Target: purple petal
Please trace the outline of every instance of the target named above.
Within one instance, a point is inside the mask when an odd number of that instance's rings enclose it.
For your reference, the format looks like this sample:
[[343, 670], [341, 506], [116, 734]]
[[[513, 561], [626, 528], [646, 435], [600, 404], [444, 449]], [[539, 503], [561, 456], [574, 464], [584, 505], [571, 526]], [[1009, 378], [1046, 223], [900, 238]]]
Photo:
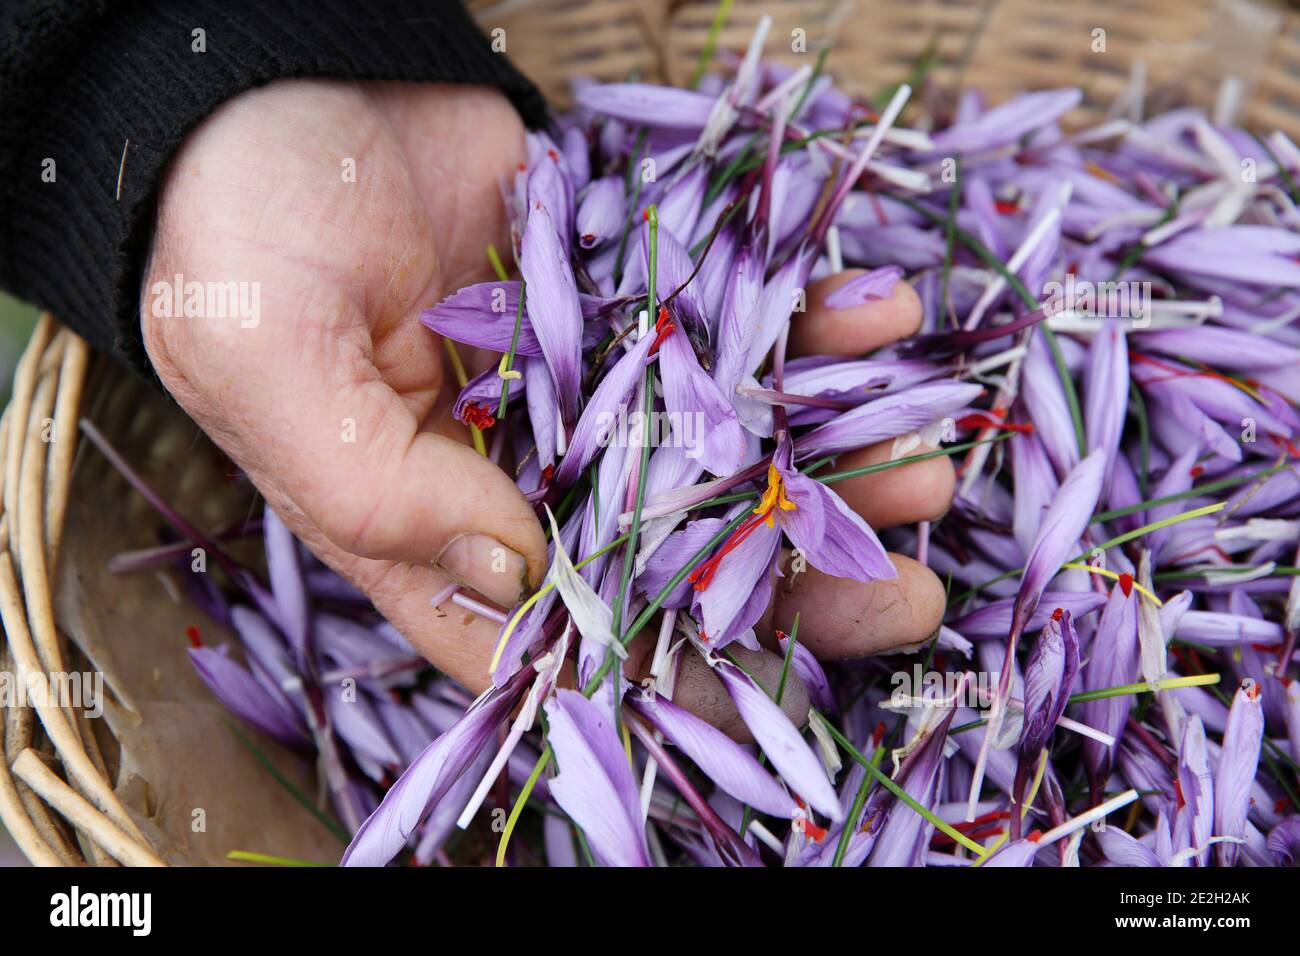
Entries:
[[981, 385], [952, 382], [937, 382], [911, 388], [885, 396], [848, 411], [799, 438], [797, 444], [797, 459], [802, 460], [811, 457], [851, 450], [911, 432], [952, 414], [968, 405], [984, 391]]
[[1055, 614], [1049, 619], [1024, 666], [1024, 719], [1020, 740], [1020, 750], [1023, 761], [1034, 762], [1050, 737], [1064, 710], [1079, 668], [1079, 647], [1072, 617], [1063, 611], [1058, 619]]
[[188, 648], [190, 660], [203, 681], [224, 706], [256, 728], [288, 746], [301, 746], [304, 740], [302, 728], [267, 691], [250, 672], [217, 650], [209, 647]]
[[1078, 553], [1081, 535], [1088, 526], [1099, 496], [1106, 460], [1104, 452], [1095, 451], [1076, 466], [1065, 479], [1057, 497], [1045, 515], [1026, 563], [1013, 617], [1013, 628], [1028, 618], [1037, 607], [1044, 587], [1055, 577], [1063, 563]]
[[732, 404], [700, 366], [684, 332], [679, 329], [670, 333], [661, 344], [659, 354], [665, 404], [669, 414], [680, 416], [681, 438], [689, 456], [695, 458], [709, 473], [722, 477], [732, 475], [742, 467], [748, 443]]
[[981, 114], [977, 118], [957, 123], [933, 135], [935, 150], [941, 152], [971, 152], [990, 149], [1014, 143], [1027, 133], [1052, 123], [1076, 107], [1082, 98], [1082, 91], [1075, 87], [1022, 94]]
[[687, 90], [636, 83], [612, 83], [586, 87], [576, 94], [578, 106], [637, 125], [648, 124], [655, 127], [694, 130], [703, 129], [707, 122], [715, 101], [713, 97]]
[[837, 822], [844, 817], [837, 796], [820, 761], [808, 746], [790, 719], [775, 703], [769, 695], [738, 667], [726, 661], [718, 660], [713, 671], [720, 678], [752, 734], [782, 778], [810, 805], [820, 813]]
[[835, 310], [852, 308], [889, 297], [898, 281], [902, 278], [903, 271], [900, 267], [891, 265], [878, 268], [856, 277], [840, 286], [825, 298], [824, 305]]
[[522, 241], [520, 268], [525, 281], [529, 322], [537, 338], [554, 382], [563, 420], [570, 424], [577, 421], [581, 390], [581, 358], [583, 322], [576, 286], [566, 250], [560, 240], [555, 223], [546, 207], [535, 207], [530, 212]]
[[761, 766], [753, 755], [721, 731], [663, 697], [633, 698], [631, 705], [689, 757], [718, 786], [736, 799], [764, 813], [787, 819], [791, 819], [798, 807], [785, 789]]
[[[796, 640], [791, 661], [794, 671], [808, 691], [813, 706], [825, 712], [834, 713], [838, 707], [825, 672], [820, 662], [805, 645]], [[790, 654], [789, 647], [791, 638], [778, 631], [779, 644], [783, 655]]]
[[[1011, 628], [1015, 599], [1009, 598], [995, 601], [950, 623], [953, 629], [969, 639], [1005, 637]], [[1078, 592], [1048, 591], [1042, 594], [1038, 607], [1025, 625], [1025, 630], [1032, 631], [1045, 627], [1055, 609], [1059, 608], [1070, 614], [1076, 620], [1094, 611], [1107, 603], [1107, 596], [1090, 591]]]
[[[1127, 340], [1122, 325], [1118, 322], [1106, 321], [1093, 339], [1084, 380], [1084, 419], [1088, 451], [1103, 450], [1108, 464], [1114, 461], [1128, 411], [1128, 395], [1130, 387]], [[1103, 487], [1109, 487], [1109, 477], [1103, 483]]]
[[[1261, 696], [1262, 686], [1248, 678], [1242, 682], [1233, 699], [1224, 733], [1222, 750], [1214, 776], [1214, 836], [1241, 838], [1245, 833], [1251, 803], [1250, 794], [1258, 770], [1264, 726], [1264, 717]], [[1241, 846], [1231, 843], [1222, 843], [1217, 846], [1217, 855], [1220, 866], [1234, 866]]]
[[410, 765], [358, 830], [340, 862], [340, 866], [383, 866], [398, 854], [433, 807], [442, 800], [495, 734], [517, 704], [532, 675], [525, 669], [508, 685], [490, 691], [473, 705], [452, 727], [428, 745]]
[[641, 813], [638, 789], [610, 713], [574, 690], [560, 690], [544, 707], [549, 720], [549, 740], [554, 750], [559, 773], [550, 783], [550, 792], [567, 815], [583, 830], [594, 857], [604, 866], [651, 866]]
[[626, 218], [624, 202], [622, 176], [612, 175], [597, 180], [591, 185], [578, 210], [576, 221], [576, 230], [580, 246], [584, 249], [591, 249], [620, 235]]

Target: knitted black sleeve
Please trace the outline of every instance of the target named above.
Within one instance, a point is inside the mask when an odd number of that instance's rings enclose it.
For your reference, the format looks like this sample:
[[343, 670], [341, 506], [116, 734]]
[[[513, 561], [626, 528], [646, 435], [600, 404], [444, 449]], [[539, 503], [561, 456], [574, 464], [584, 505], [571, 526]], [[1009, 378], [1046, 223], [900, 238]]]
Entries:
[[541, 94], [496, 51], [455, 0], [5, 0], [0, 5], [0, 287], [49, 310], [96, 346], [148, 375], [148, 362], [140, 339], [138, 309], [141, 274], [154, 221], [156, 190], [164, 167], [187, 133], [225, 100], [246, 89], [282, 77], [320, 77], [493, 84], [507, 94], [530, 126], [544, 121]]

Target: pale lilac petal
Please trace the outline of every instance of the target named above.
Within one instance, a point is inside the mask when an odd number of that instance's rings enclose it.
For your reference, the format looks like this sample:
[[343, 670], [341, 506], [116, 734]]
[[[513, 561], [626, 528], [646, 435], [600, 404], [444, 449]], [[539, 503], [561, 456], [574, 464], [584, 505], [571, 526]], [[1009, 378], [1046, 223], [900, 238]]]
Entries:
[[798, 795], [821, 814], [839, 822], [844, 816], [838, 798], [819, 759], [808, 746], [790, 719], [763, 689], [755, 683], [739, 667], [719, 659], [713, 671], [721, 680], [738, 709], [742, 718], [771, 763]]
[[987, 150], [1014, 143], [1027, 133], [1056, 121], [1078, 105], [1082, 97], [1082, 91], [1074, 87], [1021, 94], [971, 120], [956, 123], [932, 136], [936, 151], [947, 153]]
[[1106, 460], [1104, 452], [1094, 451], [1074, 468], [1063, 482], [1055, 500], [1044, 516], [1026, 563], [1017, 600], [1014, 618], [1023, 621], [1037, 608], [1043, 589], [1057, 574], [1061, 565], [1079, 552], [1080, 537], [1089, 524], [1100, 493]]
[[897, 266], [884, 266], [855, 277], [842, 285], [825, 297], [824, 306], [836, 310], [852, 308], [890, 297], [897, 282], [903, 277], [903, 270]]
[[699, 461], [708, 472], [721, 477], [733, 474], [742, 467], [748, 443], [733, 406], [706, 372], [701, 368], [684, 332], [676, 328], [660, 344], [659, 359], [666, 407], [670, 415], [679, 416], [672, 420], [674, 430], [681, 429], [680, 439], [689, 456]]
[[526, 298], [529, 322], [536, 336], [554, 382], [563, 420], [570, 425], [577, 421], [581, 388], [583, 321], [577, 290], [568, 256], [549, 212], [545, 207], [535, 207], [530, 212], [522, 241], [520, 268], [526, 283]]
[[[1127, 338], [1120, 322], [1104, 321], [1093, 340], [1084, 379], [1084, 418], [1087, 447], [1090, 452], [1100, 449], [1104, 452], [1108, 465], [1115, 460], [1128, 411], [1128, 396], [1130, 387]], [[1109, 487], [1110, 482], [1108, 477], [1103, 483], [1104, 489]]]
[[761, 766], [753, 755], [721, 731], [663, 697], [633, 698], [631, 705], [680, 749], [719, 787], [741, 802], [761, 812], [787, 819], [793, 818], [797, 806], [785, 789]]
[[[807, 690], [813, 706], [824, 712], [833, 713], [837, 710], [837, 705], [826, 674], [820, 662], [804, 644], [796, 640], [791, 659], [791, 666]], [[789, 648], [791, 638], [778, 631], [780, 648], [783, 656], [790, 653]]]
[[[1214, 836], [1243, 838], [1251, 805], [1250, 793], [1259, 766], [1264, 724], [1261, 685], [1247, 677], [1234, 696], [1223, 738], [1223, 747], [1214, 776]], [[1216, 846], [1219, 865], [1232, 867], [1237, 861], [1240, 848], [1238, 844], [1226, 842]]]
[[858, 448], [917, 430], [954, 413], [972, 403], [984, 391], [980, 385], [947, 381], [921, 385], [888, 395], [850, 410], [800, 437], [796, 446], [798, 460]]
[[548, 738], [553, 749], [559, 774], [550, 781], [550, 793], [567, 815], [582, 829], [593, 855], [603, 866], [651, 866], [640, 807], [638, 788], [621, 741], [612, 721], [613, 715], [576, 691], [560, 690], [544, 705], [549, 722]]
[[628, 352], [622, 355], [601, 381], [582, 414], [568, 442], [567, 450], [555, 475], [555, 482], [564, 488], [572, 484], [600, 450], [609, 440], [618, 418], [620, 406], [626, 416], [628, 397], [643, 376], [647, 358], [655, 336], [647, 334]]
[[383, 866], [399, 853], [433, 806], [443, 798], [493, 737], [519, 701], [531, 675], [525, 671], [505, 687], [494, 689], [478, 701], [448, 730], [427, 746], [387, 793], [378, 807], [360, 827], [340, 862], [340, 866]]
[[635, 83], [613, 83], [589, 86], [578, 92], [576, 97], [578, 105], [591, 111], [620, 119], [636, 125], [647, 124], [655, 127], [698, 130], [703, 129], [707, 122], [715, 101], [713, 97], [688, 90]]
[[227, 709], [268, 735], [289, 746], [301, 746], [305, 740], [303, 728], [248, 670], [217, 650], [209, 647], [188, 648], [191, 662], [202, 680]]
[[597, 180], [591, 185], [579, 207], [576, 219], [576, 230], [580, 246], [584, 249], [591, 249], [620, 235], [626, 218], [623, 193], [623, 178], [619, 175], [611, 175]]

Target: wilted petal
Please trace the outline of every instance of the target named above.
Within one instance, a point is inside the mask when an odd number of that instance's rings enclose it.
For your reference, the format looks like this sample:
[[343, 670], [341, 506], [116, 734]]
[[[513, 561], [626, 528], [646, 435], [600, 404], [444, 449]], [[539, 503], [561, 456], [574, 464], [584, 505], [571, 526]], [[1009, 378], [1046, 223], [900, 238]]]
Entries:
[[647, 357], [655, 337], [647, 334], [619, 359], [601, 381], [578, 422], [569, 441], [566, 453], [554, 479], [562, 488], [571, 485], [600, 450], [609, 440], [621, 407], [625, 414], [629, 395], [643, 376]]

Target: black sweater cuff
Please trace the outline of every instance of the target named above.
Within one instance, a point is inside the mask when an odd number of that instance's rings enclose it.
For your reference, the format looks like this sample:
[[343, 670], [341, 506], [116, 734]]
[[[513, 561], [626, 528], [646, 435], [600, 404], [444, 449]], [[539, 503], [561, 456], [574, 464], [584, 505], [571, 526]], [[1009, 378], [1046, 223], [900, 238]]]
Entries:
[[142, 0], [113, 3], [102, 0], [22, 0], [0, 15], [0, 286], [50, 311], [102, 351], [109, 352], [147, 376], [149, 367], [139, 333], [140, 282], [154, 223], [156, 191], [165, 166], [187, 133], [224, 101], [246, 89], [286, 76], [467, 83], [496, 86], [509, 96], [530, 126], [544, 122], [545, 108], [539, 93], [489, 44], [458, 3], [448, 0]]

